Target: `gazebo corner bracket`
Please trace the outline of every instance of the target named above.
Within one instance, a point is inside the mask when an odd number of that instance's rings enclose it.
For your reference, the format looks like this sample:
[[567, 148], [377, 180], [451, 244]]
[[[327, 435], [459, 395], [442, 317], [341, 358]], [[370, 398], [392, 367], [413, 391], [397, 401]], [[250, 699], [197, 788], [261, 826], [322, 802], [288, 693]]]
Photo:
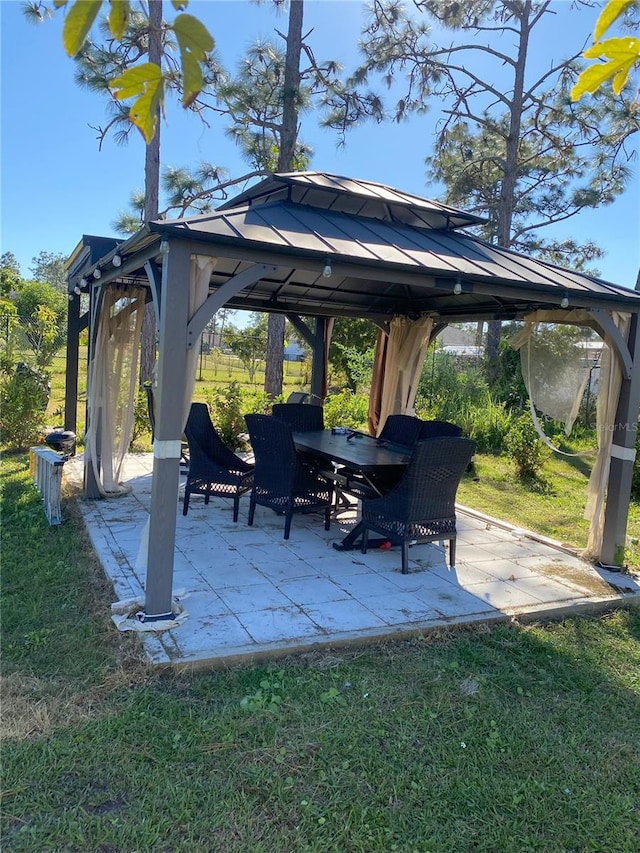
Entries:
[[629, 351], [627, 344], [613, 320], [610, 313], [602, 309], [593, 309], [589, 311], [605, 334], [608, 340], [615, 351], [620, 361], [623, 375], [628, 380], [631, 378], [633, 366], [633, 359]]
[[225, 305], [232, 297], [245, 288], [256, 283], [267, 275], [276, 271], [277, 267], [273, 265], [260, 264], [246, 269], [229, 279], [213, 293], [209, 295], [204, 303], [196, 312], [187, 325], [187, 348], [193, 348], [203, 331], [206, 325], [217, 311]]

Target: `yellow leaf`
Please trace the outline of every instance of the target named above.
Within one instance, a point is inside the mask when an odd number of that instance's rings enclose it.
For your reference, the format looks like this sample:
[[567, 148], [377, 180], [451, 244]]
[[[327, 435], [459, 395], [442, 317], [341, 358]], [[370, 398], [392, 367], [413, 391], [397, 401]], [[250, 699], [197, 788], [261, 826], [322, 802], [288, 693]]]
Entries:
[[53, 4], [55, 9], [58, 9], [63, 7], [68, 4], [68, 0], [54, 0]]
[[173, 6], [177, 11], [181, 11], [187, 8], [188, 4], [188, 0], [171, 0]]
[[76, 55], [82, 47], [102, 5], [102, 0], [76, 0], [67, 13], [63, 28], [63, 43], [66, 54], [72, 57]]
[[116, 39], [121, 40], [126, 31], [129, 19], [130, 11], [130, 4], [129, 0], [110, 0], [111, 6], [109, 16], [109, 28], [112, 34]]
[[141, 132], [147, 144], [149, 144], [155, 135], [157, 129], [158, 117], [158, 107], [161, 99], [162, 85], [162, 80], [161, 80], [159, 89], [154, 91], [149, 90], [140, 96], [132, 105], [129, 113], [129, 117], [132, 122]]
[[622, 38], [612, 38], [595, 44], [586, 50], [581, 54], [586, 58], [595, 58], [602, 56], [612, 59], [624, 59], [632, 57], [639, 58], [640, 54], [640, 39], [629, 37]]
[[613, 78], [612, 85], [614, 93], [619, 94], [631, 68], [638, 57], [626, 53], [607, 62], [595, 64], [582, 71], [570, 93], [571, 100], [576, 101], [586, 92], [593, 94], [608, 78]]
[[632, 59], [628, 64], [614, 75], [612, 82], [612, 89], [616, 96], [620, 94], [628, 78], [629, 73], [634, 63]]
[[175, 18], [173, 27], [180, 49], [183, 80], [183, 89], [182, 104], [186, 107], [192, 103], [202, 89], [203, 79], [200, 62], [204, 60], [207, 52], [212, 50], [214, 46], [214, 41], [206, 28], [199, 20], [189, 14], [180, 14]]
[[624, 11], [627, 6], [629, 6], [632, 0], [609, 0], [598, 17], [594, 30], [594, 34], [593, 38], [595, 42], [599, 41], [602, 35]]
[[121, 75], [110, 82], [109, 86], [114, 92], [114, 96], [121, 101], [130, 98], [137, 98], [131, 106], [129, 116], [131, 121], [141, 132], [148, 144], [155, 134], [157, 127], [158, 113], [163, 101], [164, 87], [162, 72], [158, 65], [151, 63], [146, 63], [129, 69]]
[[109, 83], [109, 87], [114, 90], [114, 96], [121, 101], [141, 93], [149, 87], [157, 86], [161, 80], [162, 76], [162, 72], [158, 65], [151, 63], [144, 63], [128, 69]]
[[583, 94], [588, 93], [592, 94], [612, 75], [606, 64], [599, 63], [590, 66], [581, 72], [576, 82], [571, 91], [570, 96], [572, 101], [577, 101]]

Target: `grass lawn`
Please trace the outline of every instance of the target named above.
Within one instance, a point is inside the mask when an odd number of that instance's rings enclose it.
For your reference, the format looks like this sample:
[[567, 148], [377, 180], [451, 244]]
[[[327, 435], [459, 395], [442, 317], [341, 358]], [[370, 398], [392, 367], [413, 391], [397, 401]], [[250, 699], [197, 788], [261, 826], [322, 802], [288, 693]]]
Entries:
[[[28, 476], [26, 456], [5, 455], [2, 468], [3, 564], [2, 613], [3, 639], [2, 850], [21, 851], [244, 853], [289, 853], [293, 851], [385, 853], [501, 853], [638, 852], [640, 833], [640, 614], [636, 611], [523, 627], [514, 623], [439, 632], [411, 641], [305, 654], [269, 664], [190, 675], [158, 675], [143, 665], [136, 637], [117, 634], [107, 617], [111, 598], [72, 502], [64, 506], [69, 519], [61, 526], [49, 527]], [[464, 489], [489, 489], [489, 476], [479, 459], [480, 483], [467, 482]]]
[[[583, 516], [590, 469], [583, 460], [562, 458], [555, 456], [545, 462], [543, 475], [546, 482], [524, 486], [516, 477], [512, 463], [505, 457], [477, 454], [474, 476], [463, 478], [456, 500], [461, 504], [575, 547], [582, 548], [586, 547], [589, 524]], [[640, 572], [640, 503], [631, 502], [627, 530], [627, 547], [624, 564], [632, 571]]]

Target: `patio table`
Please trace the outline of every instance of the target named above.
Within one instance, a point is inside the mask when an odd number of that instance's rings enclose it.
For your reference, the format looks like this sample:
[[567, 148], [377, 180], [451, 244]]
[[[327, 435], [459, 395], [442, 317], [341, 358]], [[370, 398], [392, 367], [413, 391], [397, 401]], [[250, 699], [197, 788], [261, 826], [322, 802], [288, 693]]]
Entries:
[[[370, 476], [404, 469], [410, 460], [411, 449], [405, 446], [376, 438], [367, 434], [350, 430], [343, 434], [335, 434], [330, 430], [294, 432], [293, 439], [297, 450], [322, 461], [331, 463], [335, 467], [342, 467], [348, 469], [349, 473], [359, 474], [376, 493], [380, 493], [375, 484], [375, 478]], [[354, 550], [356, 542], [362, 532], [362, 526], [359, 521], [351, 532], [340, 542], [334, 542], [333, 547], [338, 550]]]

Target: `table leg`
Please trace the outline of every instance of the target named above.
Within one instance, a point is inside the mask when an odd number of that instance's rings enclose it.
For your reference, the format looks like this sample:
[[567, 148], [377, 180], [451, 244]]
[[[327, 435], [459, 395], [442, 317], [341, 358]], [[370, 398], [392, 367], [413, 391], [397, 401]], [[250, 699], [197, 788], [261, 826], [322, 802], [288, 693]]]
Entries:
[[350, 532], [339, 542], [332, 542], [333, 548], [339, 551], [350, 551], [356, 549], [356, 541], [362, 534], [362, 522], [358, 522]]

